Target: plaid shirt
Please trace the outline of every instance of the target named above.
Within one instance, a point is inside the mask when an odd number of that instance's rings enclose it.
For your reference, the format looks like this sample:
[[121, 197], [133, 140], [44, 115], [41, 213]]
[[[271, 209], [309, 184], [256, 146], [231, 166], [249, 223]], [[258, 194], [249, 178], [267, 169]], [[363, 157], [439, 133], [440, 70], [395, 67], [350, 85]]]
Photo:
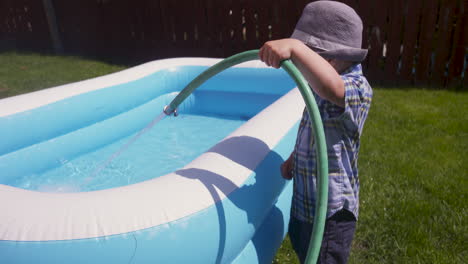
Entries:
[[[359, 201], [359, 184], [357, 162], [358, 156], [360, 135], [370, 107], [372, 96], [372, 89], [363, 75], [361, 65], [359, 64], [348, 69], [341, 75], [345, 86], [345, 109], [323, 99], [314, 93], [323, 123], [327, 146], [329, 171], [329, 193], [327, 213], [327, 217], [331, 217], [336, 212], [342, 209], [348, 210], [358, 217]], [[307, 109], [305, 109], [300, 125], [293, 156], [294, 193], [291, 211], [292, 216], [300, 220], [312, 223], [315, 211], [316, 195], [316, 180], [317, 176], [316, 153], [312, 128]]]

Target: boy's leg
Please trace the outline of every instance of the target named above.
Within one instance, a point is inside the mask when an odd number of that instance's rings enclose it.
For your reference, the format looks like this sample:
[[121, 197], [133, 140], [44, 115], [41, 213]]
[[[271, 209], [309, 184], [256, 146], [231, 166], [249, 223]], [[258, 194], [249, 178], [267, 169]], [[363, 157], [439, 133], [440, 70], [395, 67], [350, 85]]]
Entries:
[[356, 226], [356, 220], [353, 214], [346, 210], [341, 210], [333, 215], [332, 217], [327, 220], [323, 240], [320, 251], [319, 259], [318, 263], [347, 263]]
[[288, 229], [288, 234], [293, 248], [297, 256], [300, 261], [300, 263], [304, 263], [307, 255], [308, 246], [310, 239], [313, 225], [299, 220], [291, 216]]
[[[341, 210], [328, 219], [325, 224], [325, 229], [319, 256], [318, 263], [326, 264], [337, 263], [346, 263], [349, 256], [352, 241], [356, 225], [356, 221], [353, 214], [346, 210]], [[303, 264], [307, 255], [308, 245], [310, 241], [313, 225], [308, 223], [303, 222], [291, 217], [289, 228], [289, 234], [293, 248], [298, 256], [299, 259]]]

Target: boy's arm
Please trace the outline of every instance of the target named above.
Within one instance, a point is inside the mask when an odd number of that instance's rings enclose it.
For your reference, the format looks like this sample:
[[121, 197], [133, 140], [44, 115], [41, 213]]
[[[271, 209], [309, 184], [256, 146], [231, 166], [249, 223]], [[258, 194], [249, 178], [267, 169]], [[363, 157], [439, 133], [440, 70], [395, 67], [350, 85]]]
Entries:
[[322, 98], [342, 107], [345, 107], [345, 90], [343, 80], [333, 66], [327, 61], [300, 41], [295, 39], [282, 39], [280, 40], [268, 41], [261, 47], [259, 54], [259, 58], [269, 66], [279, 68], [281, 60], [291, 59], [301, 72], [309, 83], [313, 90]]

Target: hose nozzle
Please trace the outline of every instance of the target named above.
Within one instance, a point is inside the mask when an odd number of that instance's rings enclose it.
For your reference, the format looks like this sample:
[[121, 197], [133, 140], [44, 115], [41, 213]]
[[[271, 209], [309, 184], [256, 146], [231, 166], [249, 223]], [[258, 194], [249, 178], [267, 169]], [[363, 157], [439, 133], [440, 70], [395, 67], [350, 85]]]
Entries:
[[169, 116], [173, 114], [175, 118], [177, 116], [178, 116], [177, 108], [175, 109], [173, 109], [169, 106], [171, 105], [168, 105], [164, 107], [163, 112], [167, 115]]

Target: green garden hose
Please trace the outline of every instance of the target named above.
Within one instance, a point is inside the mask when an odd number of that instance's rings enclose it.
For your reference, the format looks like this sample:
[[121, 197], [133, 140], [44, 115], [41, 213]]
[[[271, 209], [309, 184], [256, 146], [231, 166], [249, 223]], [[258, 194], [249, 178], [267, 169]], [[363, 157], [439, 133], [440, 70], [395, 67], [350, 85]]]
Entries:
[[[317, 187], [318, 197], [315, 209], [315, 215], [313, 227], [306, 260], [307, 264], [316, 263], [318, 258], [323, 235], [326, 217], [328, 197], [328, 165], [326, 141], [321, 118], [317, 105], [307, 82], [300, 72], [290, 60], [286, 60], [281, 63], [281, 67], [287, 72], [297, 85], [305, 102], [312, 124], [316, 145], [316, 149], [318, 160], [318, 174]], [[223, 60], [204, 71], [188, 84], [174, 99], [169, 105], [164, 108], [164, 113], [168, 115], [175, 113], [178, 106], [197, 88], [210, 78], [220, 72], [230, 67], [244, 62], [258, 59], [258, 50], [250, 50], [232, 56]]]

